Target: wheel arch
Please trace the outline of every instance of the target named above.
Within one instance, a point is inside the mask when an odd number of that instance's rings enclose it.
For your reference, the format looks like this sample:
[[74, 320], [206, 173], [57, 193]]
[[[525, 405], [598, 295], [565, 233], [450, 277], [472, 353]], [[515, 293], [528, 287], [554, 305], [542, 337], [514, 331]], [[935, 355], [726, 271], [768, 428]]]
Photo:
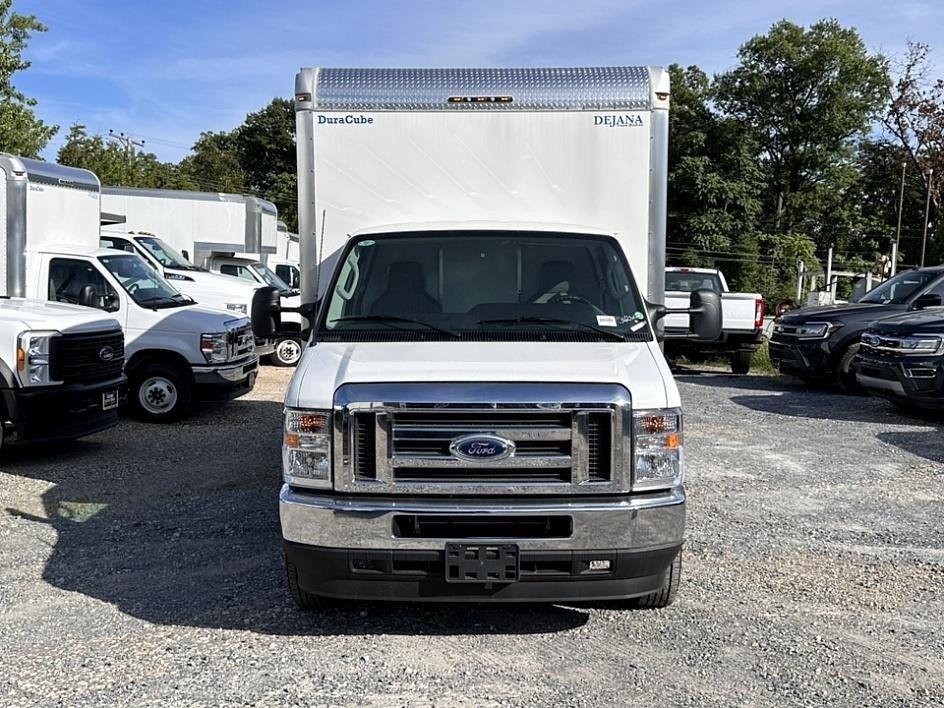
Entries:
[[151, 349], [147, 349], [136, 352], [128, 361], [124, 367], [129, 378], [144, 366], [151, 364], [157, 364], [170, 365], [179, 370], [192, 382], [193, 378], [192, 365], [180, 354], [171, 350]]

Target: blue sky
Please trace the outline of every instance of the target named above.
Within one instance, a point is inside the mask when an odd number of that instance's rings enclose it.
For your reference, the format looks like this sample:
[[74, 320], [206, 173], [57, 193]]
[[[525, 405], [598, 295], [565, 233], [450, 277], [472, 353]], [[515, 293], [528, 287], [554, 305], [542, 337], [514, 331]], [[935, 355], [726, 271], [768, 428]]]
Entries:
[[693, 0], [521, 0], [517, 2], [341, 0], [269, 3], [245, 0], [17, 0], [16, 10], [37, 15], [50, 29], [34, 39], [27, 54], [34, 66], [18, 78], [19, 89], [40, 100], [38, 114], [62, 128], [46, 155], [52, 159], [71, 122], [85, 123], [92, 132], [123, 131], [145, 139], [147, 148], [166, 160], [180, 159], [202, 130], [229, 130], [276, 95], [289, 96], [299, 66], [533, 66], [695, 63], [712, 72], [733, 66], [739, 44], [784, 17], [804, 25], [828, 15], [859, 29], [870, 48], [889, 54], [900, 52], [910, 37], [936, 46], [939, 66], [944, 67], [944, 0], [794, 0], [790, 3]]

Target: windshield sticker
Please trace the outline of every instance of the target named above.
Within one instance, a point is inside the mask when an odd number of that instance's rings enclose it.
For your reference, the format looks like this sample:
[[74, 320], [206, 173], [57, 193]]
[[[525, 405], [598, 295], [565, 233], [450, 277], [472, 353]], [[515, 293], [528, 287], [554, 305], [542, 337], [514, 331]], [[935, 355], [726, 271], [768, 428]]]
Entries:
[[643, 321], [642, 321], [630, 327], [630, 331], [634, 332], [639, 330], [645, 326], [647, 324]]
[[615, 316], [607, 315], [597, 315], [596, 317], [598, 326], [605, 327], [617, 327], [617, 321]]
[[372, 246], [376, 243], [375, 242], [374, 240], [365, 240], [357, 244], [358, 246], [363, 247], [367, 247]]

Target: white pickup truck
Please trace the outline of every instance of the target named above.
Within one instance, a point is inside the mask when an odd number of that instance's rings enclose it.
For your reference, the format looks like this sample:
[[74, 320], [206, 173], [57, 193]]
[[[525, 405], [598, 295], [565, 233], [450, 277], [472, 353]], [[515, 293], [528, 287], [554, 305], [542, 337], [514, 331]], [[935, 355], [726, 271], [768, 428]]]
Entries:
[[763, 327], [765, 308], [763, 296], [758, 293], [730, 292], [724, 274], [717, 269], [671, 267], [666, 269], [665, 282], [665, 305], [670, 309], [687, 307], [691, 293], [699, 289], [709, 289], [721, 295], [722, 311], [722, 335], [714, 341], [700, 341], [691, 339], [689, 332], [689, 316], [682, 314], [670, 314], [665, 319], [665, 352], [670, 359], [680, 355], [703, 357], [728, 354], [732, 372], [736, 374], [746, 374], [750, 369], [753, 354], [763, 339]]

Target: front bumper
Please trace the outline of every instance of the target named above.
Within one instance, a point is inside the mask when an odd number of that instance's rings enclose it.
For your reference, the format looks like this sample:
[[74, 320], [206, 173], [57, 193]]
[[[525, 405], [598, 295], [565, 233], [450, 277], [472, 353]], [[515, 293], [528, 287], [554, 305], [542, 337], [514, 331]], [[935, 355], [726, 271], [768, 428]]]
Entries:
[[265, 339], [255, 338], [255, 351], [258, 356], [262, 356], [272, 354], [275, 350], [276, 339]]
[[825, 378], [832, 374], [830, 363], [830, 352], [827, 339], [773, 338], [769, 342], [769, 351], [772, 364], [782, 373], [790, 375], [812, 378]]
[[254, 355], [236, 362], [217, 366], [194, 366], [192, 369], [197, 397], [204, 401], [223, 401], [235, 399], [247, 393], [252, 390], [258, 370], [258, 357]]
[[[653, 494], [600, 498], [586, 497], [561, 499], [407, 498], [320, 495], [283, 486], [280, 498], [280, 514], [287, 560], [295, 567], [302, 591], [337, 598], [449, 601], [533, 601], [544, 602], [630, 598], [661, 588], [670, 564], [682, 547], [685, 518], [685, 496], [683, 488]], [[514, 543], [520, 550], [521, 573], [516, 583], [485, 585], [445, 582], [445, 543]], [[493, 521], [514, 529], [519, 521], [521, 531], [500, 536], [465, 533], [461, 530], [483, 528]], [[607, 570], [590, 570], [590, 560], [610, 560]], [[450, 535], [436, 533], [446, 527]]]
[[944, 408], [944, 356], [904, 356], [892, 357], [877, 356], [866, 353], [857, 356], [853, 363], [858, 383], [870, 393], [893, 399], [905, 399], [910, 403], [918, 407], [934, 410]]
[[31, 389], [18, 388], [0, 390], [7, 414], [0, 422], [4, 427], [2, 439], [4, 445], [42, 443], [77, 439], [114, 427], [118, 421], [118, 405], [108, 410], [103, 410], [103, 396], [117, 391], [117, 403], [121, 403], [126, 395], [127, 379], [124, 375], [108, 381], [89, 384], [71, 384]]

